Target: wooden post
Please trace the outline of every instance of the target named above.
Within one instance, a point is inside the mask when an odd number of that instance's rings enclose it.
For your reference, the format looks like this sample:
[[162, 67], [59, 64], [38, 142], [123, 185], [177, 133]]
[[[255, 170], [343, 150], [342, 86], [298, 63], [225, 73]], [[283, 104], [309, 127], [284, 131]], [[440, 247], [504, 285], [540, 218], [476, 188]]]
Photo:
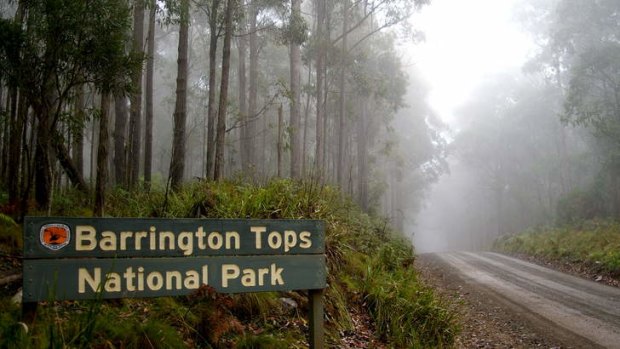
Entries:
[[35, 320], [37, 312], [38, 304], [37, 302], [23, 302], [22, 305], [22, 322], [23, 322], [28, 326], [32, 326]]
[[324, 315], [323, 304], [323, 299], [324, 289], [318, 289], [316, 290], [309, 290], [309, 306], [310, 310], [309, 315], [309, 328], [310, 332], [309, 337], [309, 349], [324, 349], [324, 336], [323, 319]]

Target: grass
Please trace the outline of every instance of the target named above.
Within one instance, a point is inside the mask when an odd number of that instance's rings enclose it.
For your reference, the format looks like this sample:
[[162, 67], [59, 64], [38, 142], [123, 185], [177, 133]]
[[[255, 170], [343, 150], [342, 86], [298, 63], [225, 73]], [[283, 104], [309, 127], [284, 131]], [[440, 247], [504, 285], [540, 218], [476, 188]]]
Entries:
[[504, 237], [495, 241], [495, 248], [501, 251], [526, 254], [551, 259], [568, 261], [574, 263], [583, 263], [594, 266], [602, 271], [620, 277], [620, 223], [606, 220], [593, 220], [578, 224], [559, 228], [555, 227], [531, 229], [519, 234]]
[[[350, 311], [351, 307], [364, 307], [371, 316], [378, 334], [395, 348], [448, 347], [453, 343], [457, 329], [455, 316], [431, 289], [420, 283], [412, 266], [414, 255], [410, 244], [391, 229], [384, 219], [363, 213], [354, 203], [346, 199], [334, 188], [301, 181], [276, 180], [263, 187], [232, 181], [219, 183], [197, 182], [189, 184], [177, 193], [167, 193], [163, 190], [129, 192], [118, 189], [108, 193], [105, 214], [114, 217], [222, 218], [299, 219], [321, 219], [326, 221], [326, 252], [328, 264], [328, 287], [325, 298], [326, 336], [329, 347], [338, 346], [342, 331], [355, 330]], [[302, 292], [225, 295], [204, 291], [188, 297], [76, 302], [51, 302], [41, 306], [34, 326], [27, 335], [18, 331], [19, 309], [5, 298], [0, 299], [0, 347], [75, 347], [130, 348], [187, 347], [213, 348], [306, 348], [307, 300]], [[88, 216], [87, 205], [79, 195], [57, 196], [52, 215]], [[8, 219], [0, 234], [16, 248], [21, 246], [15, 227]], [[293, 298], [301, 306], [292, 310], [282, 304], [280, 297]]]

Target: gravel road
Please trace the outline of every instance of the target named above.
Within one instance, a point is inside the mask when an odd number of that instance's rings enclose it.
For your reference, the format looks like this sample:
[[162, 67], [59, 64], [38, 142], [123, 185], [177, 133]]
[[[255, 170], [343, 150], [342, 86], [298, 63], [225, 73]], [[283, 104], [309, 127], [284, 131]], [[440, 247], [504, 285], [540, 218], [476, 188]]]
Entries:
[[448, 296], [457, 298], [463, 305], [463, 333], [458, 343], [459, 347], [476, 348], [510, 347], [517, 348], [542, 347], [549, 348], [620, 348], [620, 288], [600, 284], [500, 254], [488, 252], [475, 253], [467, 252], [427, 254], [419, 256], [417, 264], [430, 283], [443, 290]]

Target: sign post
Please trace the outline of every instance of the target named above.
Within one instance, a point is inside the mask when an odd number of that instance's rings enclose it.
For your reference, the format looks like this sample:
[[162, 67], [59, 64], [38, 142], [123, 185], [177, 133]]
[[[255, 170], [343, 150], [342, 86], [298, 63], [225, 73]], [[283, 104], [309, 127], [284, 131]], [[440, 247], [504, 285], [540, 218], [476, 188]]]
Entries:
[[24, 225], [23, 297], [25, 308], [40, 301], [78, 299], [176, 296], [189, 295], [203, 285], [212, 286], [217, 292], [228, 293], [299, 290], [309, 290], [310, 306], [310, 348], [323, 348], [323, 290], [326, 286], [325, 245], [324, 222], [316, 220], [244, 220], [93, 218], [26, 217]]

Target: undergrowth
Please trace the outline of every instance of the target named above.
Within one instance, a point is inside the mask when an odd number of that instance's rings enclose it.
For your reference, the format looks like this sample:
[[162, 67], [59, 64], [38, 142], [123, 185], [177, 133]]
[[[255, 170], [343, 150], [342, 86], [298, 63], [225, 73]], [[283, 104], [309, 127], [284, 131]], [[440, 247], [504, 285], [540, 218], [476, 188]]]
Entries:
[[563, 227], [554, 227], [531, 229], [516, 235], [502, 237], [495, 242], [495, 248], [501, 251], [526, 254], [536, 256], [558, 260], [563, 260], [575, 263], [583, 263], [593, 266], [612, 275], [620, 276], [620, 222], [600, 220], [592, 220], [579, 224]]
[[[352, 202], [343, 198], [337, 189], [309, 182], [276, 180], [263, 187], [232, 181], [217, 183], [200, 181], [187, 185], [177, 193], [160, 190], [130, 192], [118, 189], [107, 194], [105, 215], [113, 217], [225, 218], [288, 219], [320, 219], [326, 221], [326, 248], [328, 275], [325, 303], [326, 335], [329, 348], [339, 346], [341, 333], [355, 331], [350, 309], [354, 307], [365, 307], [373, 319], [376, 333], [395, 348], [450, 347], [457, 331], [455, 315], [435, 295], [431, 289], [420, 283], [412, 266], [414, 255], [409, 243], [400, 239], [383, 219], [365, 214]], [[32, 347], [169, 348], [306, 348], [305, 333], [307, 329], [307, 299], [303, 292], [219, 295], [206, 287], [189, 297], [142, 299], [123, 299], [111, 301], [51, 302], [40, 305], [34, 325], [27, 334], [21, 328], [19, 307], [5, 297], [0, 299], [0, 347], [13, 348]], [[67, 196], [57, 202], [52, 213], [56, 215], [89, 216], [81, 197]], [[300, 307], [290, 309], [280, 300], [284, 297], [294, 300]], [[10, 240], [15, 247], [21, 244], [12, 232]], [[0, 236], [16, 229], [9, 223]]]

